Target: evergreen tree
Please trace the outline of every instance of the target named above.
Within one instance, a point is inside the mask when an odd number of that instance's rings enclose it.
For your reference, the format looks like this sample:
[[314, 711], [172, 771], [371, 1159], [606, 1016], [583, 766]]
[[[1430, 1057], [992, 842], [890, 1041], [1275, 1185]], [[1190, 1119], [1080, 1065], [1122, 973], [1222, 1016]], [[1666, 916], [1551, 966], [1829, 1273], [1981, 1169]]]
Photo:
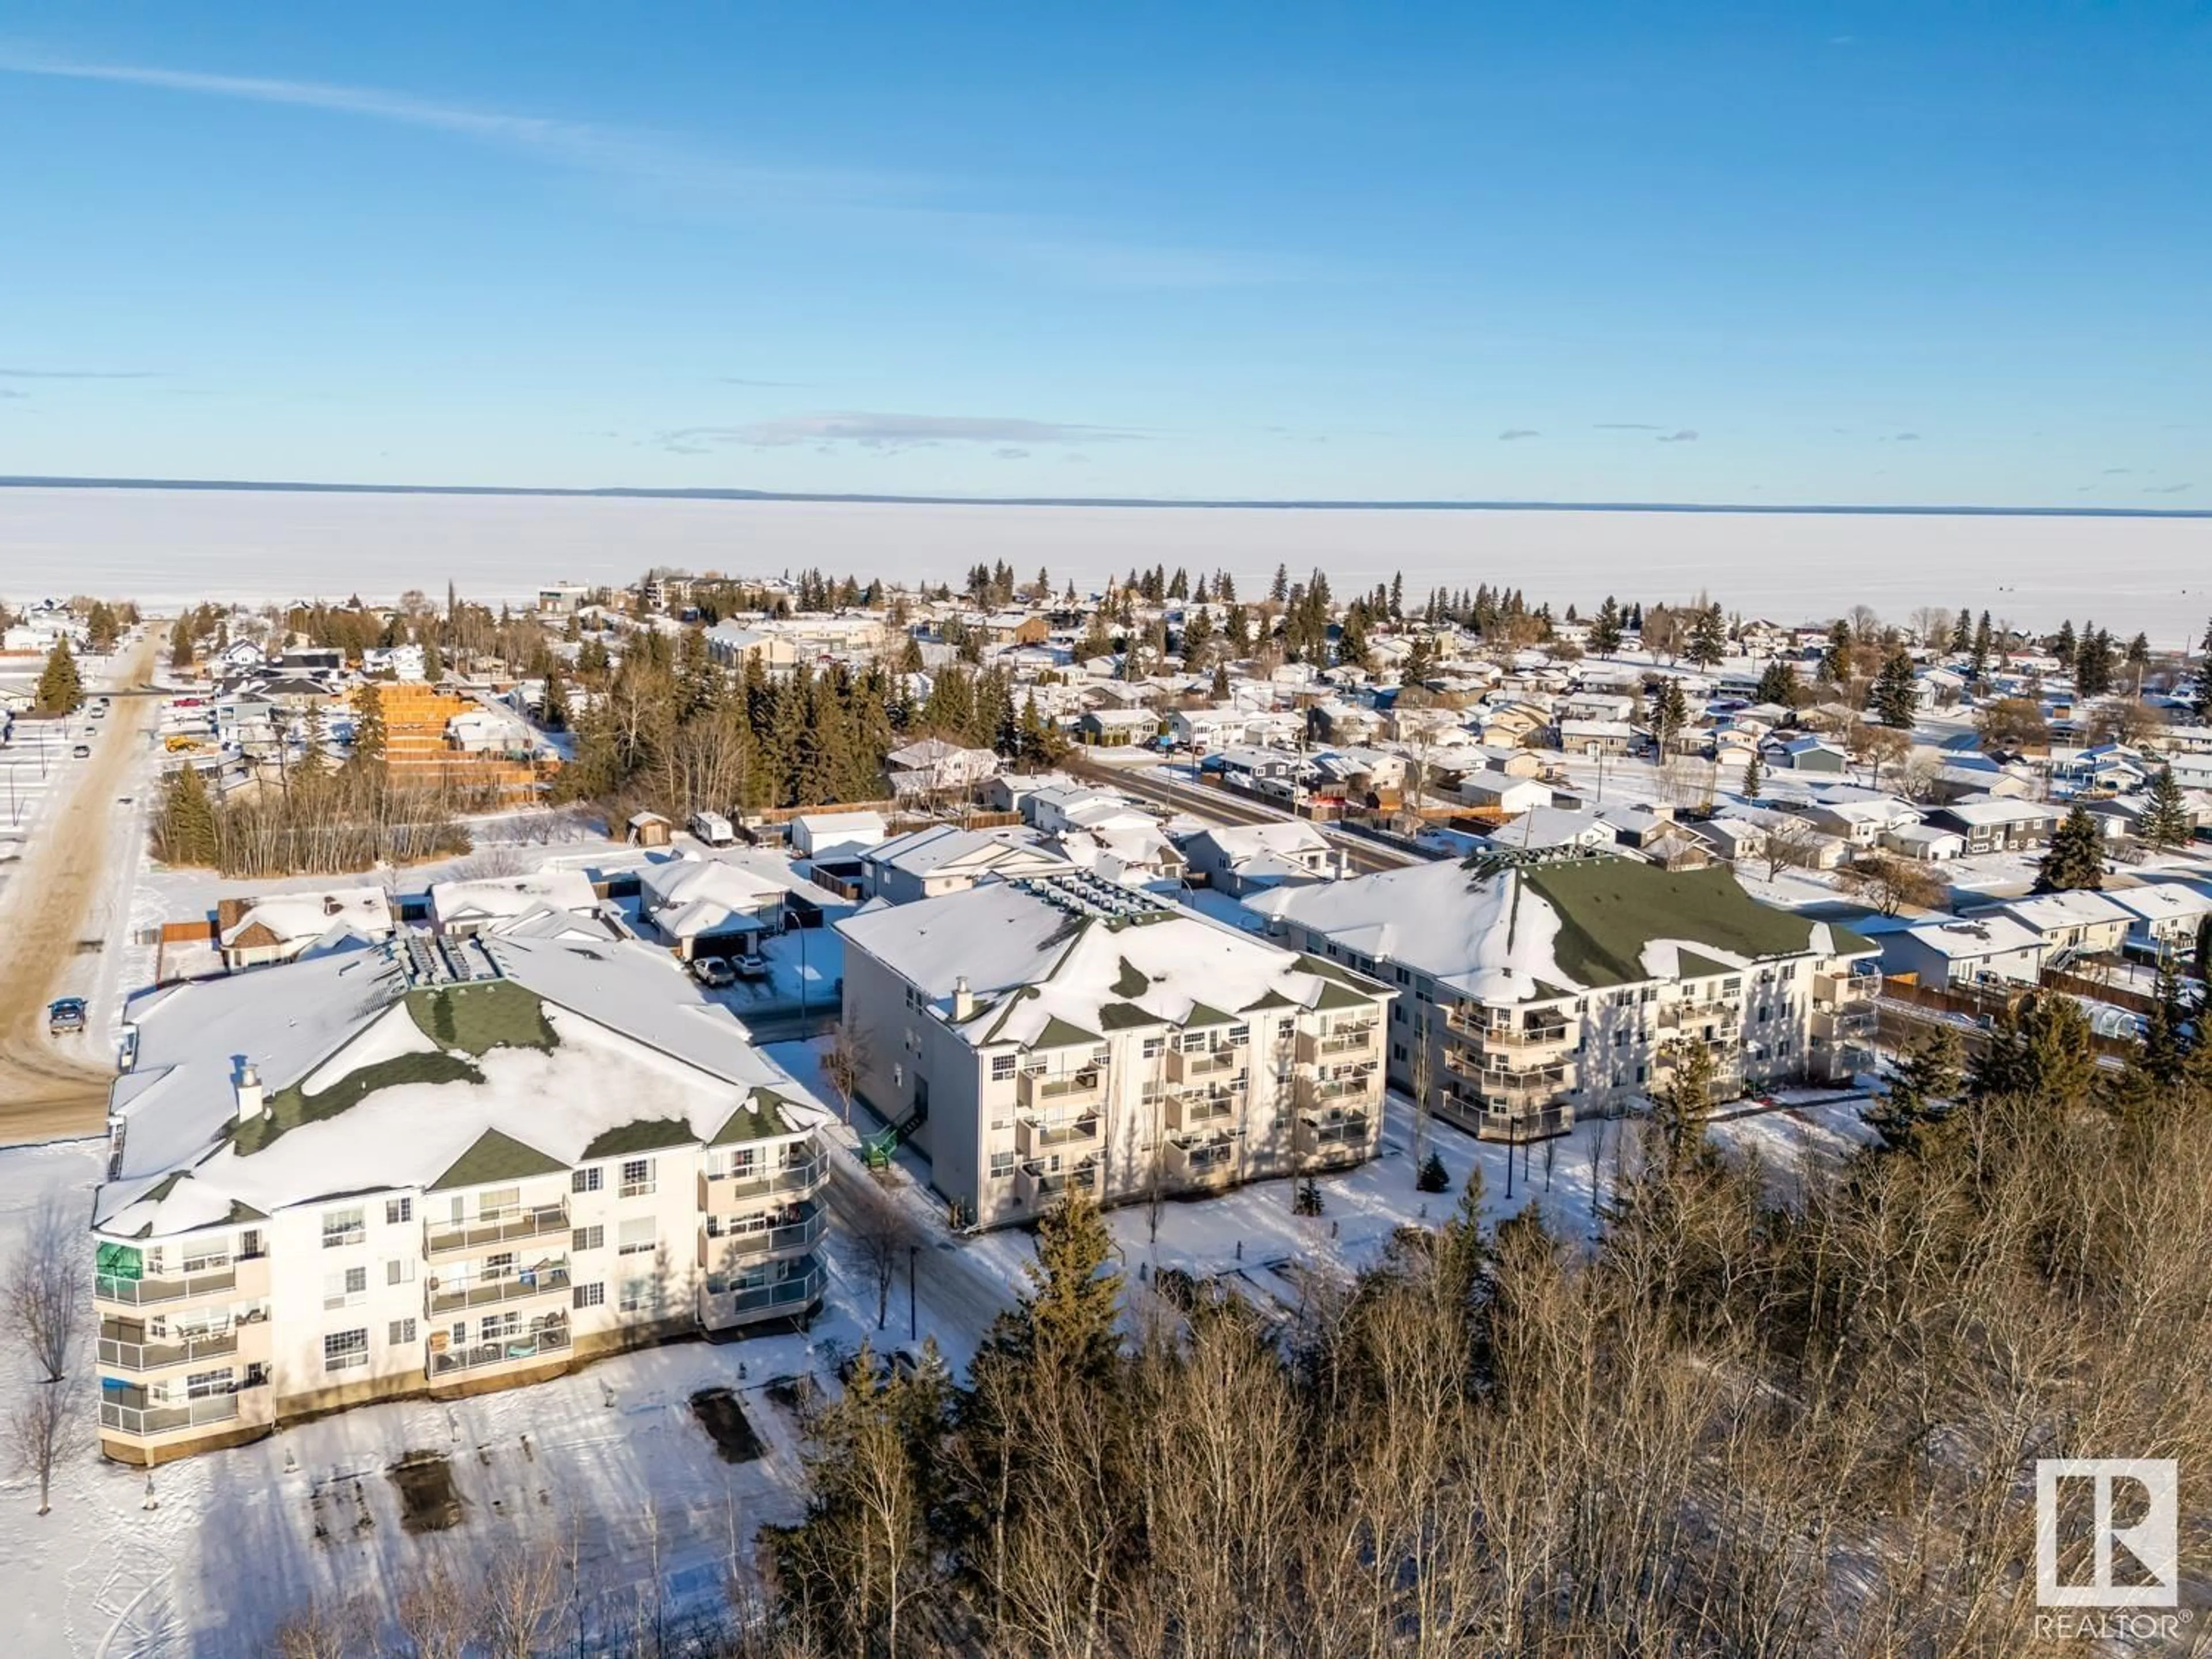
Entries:
[[1972, 619], [1971, 611], [1963, 606], [1954, 615], [1948, 642], [1949, 654], [1963, 655], [1971, 649], [1972, 636]]
[[1697, 611], [1691, 626], [1689, 639], [1684, 653], [1687, 660], [1701, 667], [1711, 668], [1720, 663], [1726, 654], [1727, 640], [1724, 618], [1719, 604], [1713, 604]]
[[2101, 889], [2105, 872], [2104, 840], [2098, 821], [2083, 805], [2075, 805], [2053, 835], [2049, 848], [2040, 861], [2033, 891], [2043, 892]]
[[1416, 1182], [1417, 1190], [1425, 1193], [1438, 1193], [1449, 1191], [1450, 1184], [1449, 1172], [1439, 1154], [1431, 1151], [1420, 1165]]
[[2061, 664], [2069, 669], [2073, 666], [2077, 653], [2077, 643], [2074, 625], [2069, 618], [2063, 622], [2059, 629], [2051, 642], [2051, 654], [2057, 658]]
[[1840, 686], [1848, 683], [1850, 677], [1852, 637], [1849, 622], [1839, 617], [1832, 624], [1827, 647], [1823, 659], [1823, 675], [1832, 684]]
[[548, 661], [544, 676], [544, 687], [541, 702], [541, 722], [548, 732], [563, 732], [568, 729], [570, 715], [567, 690], [556, 661]]
[[2185, 844], [2192, 833], [2191, 816], [2181, 788], [2176, 781], [2170, 765], [2162, 766], [2148, 787], [2146, 807], [2139, 823], [2138, 836], [2147, 847], [2161, 851]]
[[37, 684], [34, 704], [40, 713], [53, 714], [74, 712], [82, 701], [82, 686], [76, 664], [66, 636], [57, 637]]
[[1289, 581], [1286, 566], [1279, 562], [1269, 589], [1268, 596], [1271, 601], [1279, 605], [1286, 602], [1289, 595]]
[[1212, 698], [1218, 702], [1225, 701], [1231, 696], [1231, 687], [1226, 664], [1217, 663], [1213, 668], [1210, 692]]
[[1122, 1276], [1107, 1267], [1112, 1243], [1096, 1200], [1072, 1184], [1057, 1202], [1040, 1217], [1035, 1238], [1035, 1260], [1023, 1264], [1029, 1285], [1013, 1310], [1000, 1316], [985, 1344], [991, 1352], [1066, 1375], [1097, 1378], [1110, 1368], [1120, 1346], [1116, 1326]]
[[386, 734], [380, 689], [374, 682], [364, 683], [356, 696], [353, 757], [358, 763], [373, 765], [382, 762], [385, 757]]
[[1741, 792], [1747, 801], [1756, 801], [1763, 781], [1763, 763], [1759, 751], [1754, 749], [1746, 763]]
[[204, 777], [197, 767], [186, 763], [172, 774], [167, 785], [161, 814], [158, 822], [160, 854], [165, 862], [175, 865], [214, 866], [218, 860], [218, 836], [216, 811]]
[[425, 681], [434, 686], [439, 684], [444, 679], [445, 669], [443, 656], [434, 636], [425, 630], [422, 641], [423, 659], [423, 672]]
[[1655, 1098], [1653, 1117], [1670, 1164], [1699, 1158], [1707, 1151], [1706, 1131], [1713, 1106], [1716, 1066], [1711, 1050], [1705, 1042], [1693, 1039], [1680, 1039], [1671, 1045], [1668, 1058], [1672, 1061], [1672, 1076], [1667, 1087]]
[[174, 668], [190, 667], [194, 660], [194, 640], [191, 617], [188, 614], [178, 617], [171, 630], [169, 648], [170, 662]]
[[1903, 645], [1894, 646], [1885, 658], [1870, 692], [1870, 702], [1879, 720], [1885, 726], [1908, 730], [1913, 723], [1916, 701], [1916, 685], [1912, 660]]
[[1972, 673], [1978, 681], [1985, 675], [1994, 645], [1992, 624], [1990, 612], [1985, 609], [1980, 614], [1975, 624], [1971, 647]]
[[1686, 723], [1688, 712], [1680, 681], [1670, 675], [1662, 680], [1652, 701], [1650, 724], [1654, 739], [1662, 756]]
[[2087, 1098], [2098, 1070], [2087, 1017], [2071, 997], [2037, 993], [2026, 996], [2017, 1006], [1997, 1014], [1984, 1049], [1973, 1068], [1970, 1091], [1974, 1097], [2047, 1095], [2055, 1101], [2074, 1105]]
[[1801, 700], [1802, 689], [1794, 667], [1790, 662], [1778, 658], [1770, 659], [1764, 667], [1755, 693], [1755, 698], [1759, 702], [1774, 704], [1787, 709], [1794, 709]]
[[1589, 636], [1591, 651], [1601, 656], [1610, 656], [1620, 649], [1624, 633], [1620, 609], [1614, 597], [1607, 595], [1592, 623]]
[[1910, 1151], [1921, 1127], [1943, 1116], [1962, 1087], [1964, 1052], [1958, 1033], [1948, 1024], [1929, 1025], [1907, 1052], [1886, 1095], [1866, 1115], [1866, 1121], [1881, 1134], [1887, 1151]]
[[95, 601], [88, 614], [87, 630], [88, 646], [96, 653], [105, 653], [113, 647], [120, 634], [120, 625], [113, 610], [104, 601]]

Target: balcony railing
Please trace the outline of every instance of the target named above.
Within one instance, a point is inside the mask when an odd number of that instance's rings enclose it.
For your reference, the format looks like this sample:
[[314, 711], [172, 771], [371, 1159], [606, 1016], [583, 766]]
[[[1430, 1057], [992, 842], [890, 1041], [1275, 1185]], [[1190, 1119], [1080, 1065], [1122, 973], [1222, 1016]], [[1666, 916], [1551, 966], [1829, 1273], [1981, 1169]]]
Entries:
[[1297, 1080], [1296, 1091], [1298, 1103], [1304, 1107], [1329, 1106], [1368, 1097], [1375, 1092], [1381, 1079], [1378, 1073], [1371, 1070], [1339, 1077], [1301, 1077]]
[[150, 1341], [102, 1335], [97, 1341], [97, 1360], [100, 1365], [131, 1371], [151, 1370], [236, 1354], [240, 1346], [239, 1328], [235, 1325], [222, 1332], [196, 1338]]
[[428, 1228], [426, 1249], [431, 1257], [470, 1252], [504, 1243], [568, 1231], [570, 1224], [569, 1213], [565, 1202], [536, 1206], [494, 1218], [481, 1218], [474, 1224]]
[[1722, 1000], [1664, 1004], [1660, 1006], [1659, 1024], [1663, 1026], [1708, 1023], [1733, 1023], [1740, 1019], [1742, 1009], [1740, 1002]]
[[1170, 1081], [1191, 1081], [1230, 1075], [1238, 1067], [1241, 1052], [1234, 1047], [1220, 1046], [1188, 1051], [1170, 1047], [1166, 1052], [1166, 1073]]
[[240, 1384], [229, 1392], [171, 1403], [131, 1403], [103, 1397], [100, 1408], [100, 1426], [140, 1437], [213, 1425], [237, 1419], [241, 1414], [241, 1398], [249, 1389], [266, 1385], [257, 1382]]
[[568, 1352], [571, 1342], [571, 1333], [565, 1323], [517, 1334], [507, 1340], [432, 1351], [429, 1356], [429, 1376], [434, 1380], [445, 1376], [498, 1365], [524, 1363]]
[[710, 1326], [726, 1325], [742, 1319], [793, 1314], [821, 1297], [824, 1281], [821, 1267], [811, 1264], [805, 1270], [770, 1283], [717, 1289], [720, 1275], [710, 1276], [702, 1291], [701, 1322]]
[[95, 1298], [136, 1306], [188, 1300], [234, 1289], [238, 1282], [235, 1264], [228, 1264], [221, 1267], [173, 1276], [133, 1279], [108, 1274], [95, 1274]]
[[1048, 1172], [1041, 1163], [1031, 1162], [1017, 1165], [1017, 1195], [1026, 1203], [1054, 1197], [1072, 1185], [1085, 1191], [1094, 1190], [1097, 1181], [1097, 1164], [1087, 1162]]
[[720, 1176], [702, 1173], [699, 1178], [699, 1206], [702, 1210], [724, 1209], [755, 1198], [776, 1195], [810, 1196], [820, 1188], [826, 1171], [826, 1161], [818, 1155], [811, 1153], [780, 1164], [765, 1167], [752, 1167]]
[[426, 1291], [428, 1314], [434, 1317], [453, 1312], [556, 1294], [567, 1294], [571, 1279], [566, 1261], [538, 1267], [520, 1269], [512, 1275], [452, 1285], [442, 1285]]
[[1171, 1139], [1170, 1170], [1188, 1181], [1215, 1182], [1234, 1172], [1235, 1142], [1225, 1139], [1191, 1142]]
[[1103, 1088], [1103, 1072], [1094, 1066], [1060, 1075], [1025, 1070], [1019, 1075], [1017, 1097], [1024, 1108], [1072, 1105], [1099, 1099]]
[[1235, 1115], [1238, 1104], [1235, 1093], [1228, 1090], [1173, 1091], [1170, 1096], [1170, 1117], [1176, 1127], [1186, 1130], [1224, 1123]]
[[798, 1220], [758, 1230], [716, 1230], [711, 1221], [702, 1231], [701, 1264], [703, 1268], [737, 1258], [777, 1254], [787, 1250], [810, 1249], [822, 1239], [825, 1228], [825, 1213], [817, 1206], [811, 1206]]
[[1554, 1016], [1534, 1019], [1522, 1024], [1479, 1006], [1460, 1004], [1447, 1010], [1445, 1024], [1449, 1030], [1479, 1039], [1486, 1048], [1533, 1048], [1571, 1041], [1574, 1027]]
[[1052, 1119], [1025, 1115], [1017, 1121], [1018, 1148], [1024, 1157], [1035, 1157], [1044, 1152], [1058, 1151], [1097, 1141], [1103, 1131], [1103, 1116], [1094, 1110], [1072, 1118]]
[[1340, 1027], [1325, 1035], [1306, 1031], [1298, 1034], [1297, 1059], [1306, 1061], [1332, 1060], [1365, 1054], [1373, 1048], [1380, 1027], [1370, 1022], [1355, 1027]]

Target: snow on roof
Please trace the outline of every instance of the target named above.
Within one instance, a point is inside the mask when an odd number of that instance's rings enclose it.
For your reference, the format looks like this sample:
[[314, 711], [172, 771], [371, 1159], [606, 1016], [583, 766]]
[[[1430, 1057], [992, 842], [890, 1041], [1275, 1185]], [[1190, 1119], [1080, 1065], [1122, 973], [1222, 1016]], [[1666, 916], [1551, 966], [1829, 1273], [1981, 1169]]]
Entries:
[[2024, 800], [1996, 799], [1982, 800], [1960, 800], [1938, 810], [1968, 825], [1997, 825], [2057, 817], [2063, 815], [2048, 805]]
[[1025, 855], [1019, 860], [1025, 866], [1034, 865], [1040, 872], [1058, 860], [1041, 845], [1037, 833], [1024, 824], [1006, 825], [984, 830], [965, 830], [949, 823], [925, 827], [876, 845], [862, 855], [864, 864], [896, 869], [915, 877], [924, 877], [949, 865], [973, 860], [987, 866], [1001, 860], [1010, 853]]
[[1265, 857], [1297, 860], [1298, 854], [1330, 852], [1329, 840], [1311, 823], [1303, 819], [1285, 819], [1258, 823], [1210, 826], [1193, 840], [1209, 842], [1217, 848], [1231, 868], [1239, 868], [1249, 861]]
[[2163, 882], [2154, 884], [2112, 891], [2103, 896], [2137, 916], [2148, 921], [2191, 920], [2212, 913], [2212, 895], [2183, 883]]
[[640, 877], [648, 910], [656, 924], [674, 938], [689, 939], [724, 928], [735, 918], [750, 918], [770, 906], [780, 907], [791, 882], [775, 880], [757, 870], [731, 860], [677, 859], [654, 865]]
[[[597, 1136], [643, 1119], [681, 1119], [702, 1142], [766, 1090], [794, 1109], [785, 1118], [793, 1134], [826, 1110], [754, 1046], [750, 1031], [723, 1006], [709, 1001], [664, 951], [642, 945], [502, 939], [493, 948], [505, 978], [539, 998], [558, 1042], [550, 1049], [501, 1047], [468, 1059], [480, 1080], [401, 1081], [369, 1090], [357, 1103], [319, 1120], [297, 1122], [242, 1152], [230, 1137], [238, 1064], [251, 1060], [270, 1097], [299, 1085], [309, 1098], [374, 1065], [436, 1048], [402, 1000], [408, 978], [391, 946], [264, 969], [245, 976], [174, 987], [138, 1012], [139, 1066], [116, 1083], [112, 1107], [127, 1123], [118, 1177], [101, 1188], [95, 1219], [108, 1231], [171, 1232], [221, 1219], [234, 1201], [264, 1212], [337, 1193], [428, 1186], [488, 1131], [495, 1131], [563, 1164], [576, 1163]], [[177, 1169], [190, 1169], [191, 1181], [161, 1185]]]
[[2060, 927], [2101, 925], [2126, 921], [2130, 914], [2100, 892], [2084, 890], [2057, 891], [2011, 901], [2002, 907], [2006, 913], [2040, 932]]
[[220, 943], [232, 946], [246, 930], [258, 925], [280, 943], [321, 937], [341, 923], [368, 939], [390, 933], [392, 922], [389, 898], [381, 888], [371, 886], [266, 896], [243, 902], [234, 919], [222, 928]]
[[579, 871], [543, 867], [523, 874], [434, 882], [428, 890], [433, 915], [439, 925], [517, 916], [544, 906], [588, 912], [598, 901], [589, 879]]
[[1931, 921], [1902, 930], [1905, 933], [1923, 947], [1949, 959], [1972, 958], [2039, 949], [2045, 944], [2040, 933], [2000, 912], [1988, 912], [1968, 921]]
[[[972, 1045], [1100, 1039], [1109, 1030], [1236, 1016], [1272, 1000], [1310, 1008], [1350, 977], [1273, 943], [1221, 926], [1190, 911], [1161, 907], [1150, 895], [1091, 879], [1074, 890], [1110, 890], [1131, 912], [1126, 918], [1087, 914], [1060, 901], [1061, 884], [1051, 881], [995, 884], [904, 907], [857, 914], [837, 924], [848, 941], [922, 990], [949, 1020], [957, 982], [963, 979], [978, 1002], [974, 1016], [953, 1027]], [[1363, 985], [1358, 994], [1381, 999], [1388, 992]]]

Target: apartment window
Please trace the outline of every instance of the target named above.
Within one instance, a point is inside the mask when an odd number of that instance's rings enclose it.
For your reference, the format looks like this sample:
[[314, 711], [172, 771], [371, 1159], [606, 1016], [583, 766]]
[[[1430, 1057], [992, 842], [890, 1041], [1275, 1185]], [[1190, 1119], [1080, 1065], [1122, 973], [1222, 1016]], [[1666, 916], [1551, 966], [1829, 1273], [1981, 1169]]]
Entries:
[[395, 1258], [386, 1262], [386, 1285], [398, 1285], [413, 1282], [416, 1276], [416, 1262], [410, 1258]]
[[601, 1191], [603, 1183], [603, 1170], [598, 1167], [575, 1170], [572, 1174], [572, 1192], [579, 1194]]
[[1228, 1042], [1232, 1046], [1246, 1046], [1250, 1042], [1250, 1029], [1249, 1024], [1238, 1024], [1229, 1027]]
[[228, 1395], [233, 1392], [234, 1377], [232, 1369], [224, 1369], [192, 1374], [187, 1378], [186, 1393], [188, 1398], [197, 1400]]
[[485, 1316], [479, 1322], [480, 1340], [487, 1342], [501, 1340], [515, 1334], [520, 1329], [521, 1316], [519, 1312], [510, 1311]]
[[634, 1278], [623, 1281], [618, 1300], [618, 1310], [624, 1313], [638, 1313], [647, 1310], [650, 1299], [652, 1281], [647, 1278]]
[[653, 1161], [649, 1158], [625, 1161], [622, 1165], [619, 1196], [625, 1199], [653, 1194], [656, 1190]]
[[603, 1306], [605, 1300], [604, 1282], [574, 1285], [572, 1291], [572, 1305], [576, 1310]]
[[479, 1195], [477, 1201], [477, 1212], [479, 1219], [489, 1221], [499, 1220], [516, 1212], [520, 1207], [520, 1187], [508, 1187], [504, 1188], [487, 1189]]
[[1142, 1043], [1142, 1057], [1146, 1060], [1156, 1059], [1161, 1052], [1163, 1046], [1162, 1039], [1157, 1036], [1144, 1037]]
[[353, 1245], [362, 1243], [365, 1237], [364, 1212], [361, 1206], [324, 1212], [322, 1221], [322, 1242], [324, 1249]]
[[388, 1346], [398, 1346], [413, 1344], [416, 1340], [417, 1325], [415, 1318], [409, 1317], [391, 1321], [388, 1327]]
[[226, 1240], [194, 1242], [186, 1245], [183, 1251], [182, 1269], [187, 1274], [218, 1269], [228, 1265], [230, 1260]]
[[513, 1252], [494, 1254], [485, 1259], [482, 1277], [486, 1281], [503, 1280], [514, 1276], [516, 1258]]
[[355, 1304], [365, 1298], [367, 1285], [367, 1268], [362, 1266], [325, 1275], [324, 1305], [327, 1310]]
[[604, 1244], [604, 1226], [595, 1225], [576, 1228], [572, 1231], [572, 1254], [600, 1249]]
[[623, 1221], [620, 1224], [618, 1240], [618, 1255], [628, 1255], [652, 1253], [657, 1247], [657, 1220], [653, 1218], [646, 1218]]
[[1012, 1054], [1000, 1054], [991, 1056], [991, 1079], [995, 1082], [1011, 1080], [1015, 1075], [1018, 1057]]
[[410, 1223], [412, 1219], [412, 1205], [411, 1195], [387, 1200], [386, 1206], [386, 1224], [397, 1225]]
[[1392, 1054], [1394, 1061], [1402, 1063], [1407, 1062], [1409, 1058], [1407, 1048], [1403, 1044], [1392, 1044]]
[[247, 1229], [240, 1235], [239, 1259], [258, 1259], [264, 1253], [263, 1236], [259, 1229]]
[[325, 1334], [323, 1340], [325, 1371], [332, 1373], [367, 1365], [368, 1358], [368, 1340], [366, 1328]]

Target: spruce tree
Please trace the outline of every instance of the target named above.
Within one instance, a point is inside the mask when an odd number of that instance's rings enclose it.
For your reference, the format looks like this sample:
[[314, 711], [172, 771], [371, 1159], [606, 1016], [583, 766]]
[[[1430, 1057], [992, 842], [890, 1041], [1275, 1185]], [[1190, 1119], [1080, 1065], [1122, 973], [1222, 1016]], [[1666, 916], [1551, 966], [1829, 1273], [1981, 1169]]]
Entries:
[[35, 696], [37, 710], [52, 715], [73, 712], [82, 701], [82, 679], [66, 636], [56, 639], [37, 685]]
[[1035, 1260], [1024, 1265], [1029, 1285], [1012, 1310], [1001, 1316], [986, 1344], [993, 1351], [1077, 1376], [1101, 1377], [1111, 1365], [1120, 1346], [1116, 1327], [1121, 1275], [1107, 1268], [1112, 1244], [1097, 1202], [1081, 1189], [1070, 1185], [1059, 1203], [1044, 1212], [1036, 1228]]
[[172, 667], [181, 668], [191, 666], [194, 660], [194, 640], [190, 615], [178, 617], [171, 632], [169, 651]]
[[1589, 637], [1591, 651], [1601, 656], [1610, 656], [1620, 650], [1624, 633], [1620, 609], [1614, 598], [1607, 594], [1592, 623]]
[[1847, 683], [1850, 678], [1851, 648], [1852, 642], [1850, 629], [1847, 621], [1838, 618], [1832, 624], [1827, 648], [1823, 659], [1823, 673], [1831, 684], [1840, 686]]
[[365, 764], [380, 764], [385, 757], [386, 733], [380, 689], [373, 682], [364, 684], [357, 695], [352, 758]]
[[2096, 818], [2082, 805], [2075, 805], [2053, 835], [2049, 849], [2040, 861], [2034, 891], [2097, 890], [2102, 887], [2105, 871], [2103, 836]]
[[1763, 781], [1763, 763], [1759, 752], [1754, 748], [1747, 760], [1745, 767], [1741, 786], [1741, 793], [1747, 800], [1755, 802]]
[[1687, 720], [1686, 706], [1679, 680], [1670, 675], [1662, 679], [1653, 700], [1650, 724], [1654, 739], [1662, 756], [1674, 738], [1679, 735]]
[[213, 866], [217, 862], [218, 840], [216, 811], [199, 769], [188, 763], [179, 766], [169, 779], [158, 827], [161, 854], [166, 862], [177, 865]]
[[1886, 726], [1906, 730], [1912, 725], [1916, 702], [1916, 685], [1911, 659], [1902, 645], [1893, 647], [1885, 659], [1873, 686], [1869, 697], [1878, 719]]
[[1885, 1097], [1866, 1114], [1866, 1121], [1881, 1134], [1887, 1151], [1909, 1151], [1921, 1127], [1942, 1116], [1962, 1087], [1963, 1048], [1956, 1030], [1946, 1024], [1928, 1027], [1905, 1055]]
[[1720, 605], [1713, 604], [1698, 611], [1693, 619], [1685, 654], [1687, 659], [1696, 665], [1710, 668], [1720, 664], [1726, 653], [1727, 641], [1725, 623]]
[[120, 626], [115, 613], [105, 601], [96, 601], [91, 608], [87, 619], [88, 641], [92, 651], [103, 654], [112, 647], [119, 636]]
[[2146, 846], [2162, 852], [2188, 842], [2192, 830], [2191, 817], [2181, 789], [2174, 779], [2171, 765], [2162, 766], [2148, 787], [2146, 807], [2139, 823], [2138, 835]]

